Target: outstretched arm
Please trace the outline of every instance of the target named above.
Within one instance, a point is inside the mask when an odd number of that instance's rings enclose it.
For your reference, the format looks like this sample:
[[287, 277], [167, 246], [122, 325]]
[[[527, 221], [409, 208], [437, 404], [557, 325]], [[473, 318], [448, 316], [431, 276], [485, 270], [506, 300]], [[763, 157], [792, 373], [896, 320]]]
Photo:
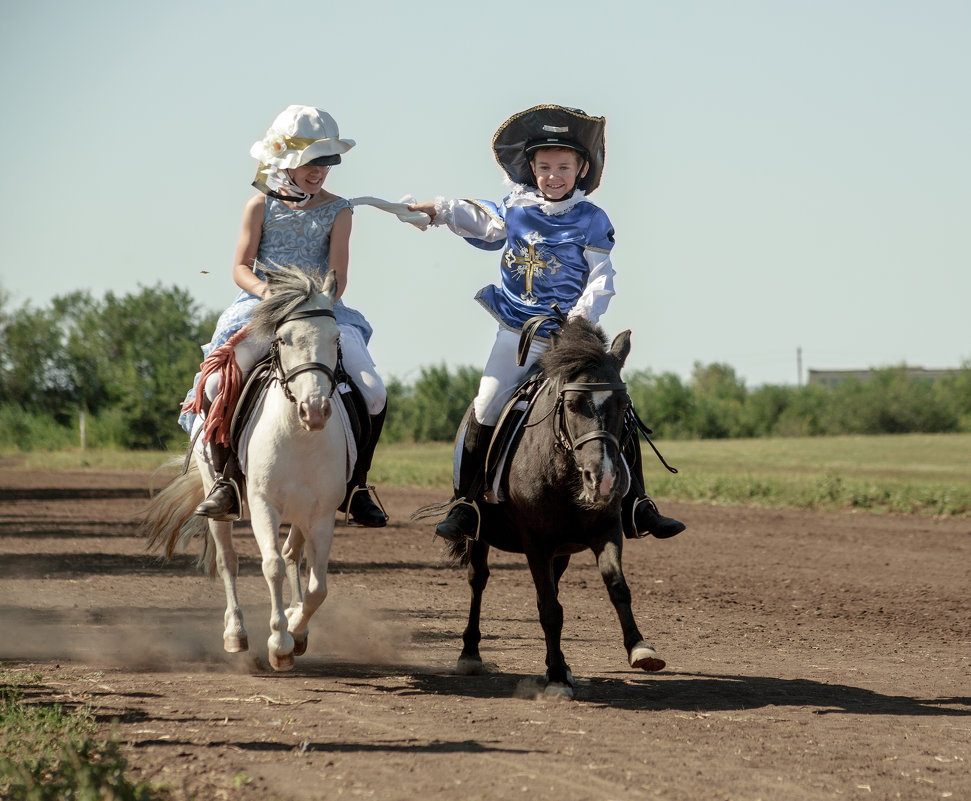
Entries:
[[450, 199], [439, 198], [434, 202], [427, 202], [410, 206], [409, 209], [422, 212], [429, 215], [433, 225], [438, 226], [445, 225], [452, 231], [462, 237], [479, 240], [486, 243], [494, 243], [505, 239], [506, 233], [505, 223], [498, 207], [491, 203], [469, 199]]

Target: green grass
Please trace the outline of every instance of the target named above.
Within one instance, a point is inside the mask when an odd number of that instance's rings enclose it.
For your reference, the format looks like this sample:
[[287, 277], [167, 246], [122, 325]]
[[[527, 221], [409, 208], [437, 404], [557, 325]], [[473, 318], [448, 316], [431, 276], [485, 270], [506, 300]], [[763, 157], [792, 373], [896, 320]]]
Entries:
[[[664, 441], [657, 443], [668, 462], [680, 470], [672, 476], [657, 461], [647, 445], [643, 446], [648, 491], [660, 500], [826, 510], [853, 509], [882, 513], [930, 514], [971, 517], [971, 434], [859, 436], [725, 440]], [[453, 449], [451, 443], [410, 444], [398, 443], [379, 446], [370, 478], [380, 486], [403, 486], [450, 491]], [[66, 451], [22, 456], [24, 469], [69, 470], [152, 470], [179, 454]]]
[[733, 440], [675, 441], [658, 443], [666, 459], [681, 472], [672, 476], [656, 464], [652, 467], [650, 453], [644, 453], [648, 485], [659, 498], [720, 504], [747, 504], [759, 506], [833, 510], [848, 509], [896, 513], [971, 516], [971, 434], [859, 436]]
[[43, 687], [41, 674], [0, 670], [0, 798], [16, 801], [62, 801], [69, 798], [78, 801], [161, 801], [170, 797], [165, 790], [126, 778], [127, 762], [116, 739], [99, 736], [97, 723], [88, 707], [67, 707], [60, 704], [27, 700]]

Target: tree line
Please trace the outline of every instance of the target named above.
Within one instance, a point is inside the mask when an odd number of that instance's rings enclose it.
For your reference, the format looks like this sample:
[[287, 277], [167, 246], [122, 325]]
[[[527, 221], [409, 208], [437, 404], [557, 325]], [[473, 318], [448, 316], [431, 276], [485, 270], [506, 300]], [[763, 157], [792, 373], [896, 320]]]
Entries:
[[[200, 364], [200, 344], [209, 340], [217, 315], [200, 308], [184, 289], [156, 285], [122, 297], [109, 292], [101, 300], [82, 290], [54, 298], [46, 308], [9, 308], [9, 297], [0, 291], [0, 444], [5, 449], [30, 450], [76, 446], [82, 419], [88, 446], [130, 449], [183, 449], [187, 441], [177, 422], [179, 405]], [[952, 375], [932, 382], [912, 380], [903, 366], [875, 370], [869, 382], [848, 381], [834, 388], [818, 386], [796, 387], [769, 385], [749, 390], [730, 365], [695, 363], [690, 379], [684, 382], [677, 374], [629, 370], [624, 376], [639, 414], [660, 438], [723, 438], [971, 431], [971, 362]], [[387, 380], [389, 406], [384, 441], [450, 441], [478, 385], [479, 369], [468, 365], [451, 370], [444, 365], [421, 367], [419, 376], [410, 385], [392, 377]]]

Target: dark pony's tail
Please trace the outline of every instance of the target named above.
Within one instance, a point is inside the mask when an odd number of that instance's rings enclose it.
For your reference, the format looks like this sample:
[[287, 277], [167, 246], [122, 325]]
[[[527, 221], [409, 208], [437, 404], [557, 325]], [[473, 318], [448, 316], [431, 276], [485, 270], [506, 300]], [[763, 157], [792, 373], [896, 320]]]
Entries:
[[[446, 559], [454, 564], [468, 566], [471, 559], [471, 549], [472, 541], [466, 538], [456, 541], [446, 541], [443, 553]], [[435, 518], [442, 520], [454, 501], [450, 498], [448, 501], [430, 504], [419, 508], [411, 514], [410, 519], [417, 521]]]

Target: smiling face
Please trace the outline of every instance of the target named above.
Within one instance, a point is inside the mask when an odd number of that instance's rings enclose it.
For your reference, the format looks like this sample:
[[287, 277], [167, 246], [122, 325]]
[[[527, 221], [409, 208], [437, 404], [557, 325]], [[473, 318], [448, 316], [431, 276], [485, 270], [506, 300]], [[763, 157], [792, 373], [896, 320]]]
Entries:
[[310, 195], [314, 195], [319, 192], [329, 171], [329, 166], [308, 165], [305, 165], [287, 170], [295, 184], [303, 191]]
[[534, 152], [530, 162], [530, 166], [536, 181], [537, 188], [548, 200], [560, 200], [571, 193], [578, 179], [586, 174], [588, 166], [577, 151], [565, 148], [542, 148]]

